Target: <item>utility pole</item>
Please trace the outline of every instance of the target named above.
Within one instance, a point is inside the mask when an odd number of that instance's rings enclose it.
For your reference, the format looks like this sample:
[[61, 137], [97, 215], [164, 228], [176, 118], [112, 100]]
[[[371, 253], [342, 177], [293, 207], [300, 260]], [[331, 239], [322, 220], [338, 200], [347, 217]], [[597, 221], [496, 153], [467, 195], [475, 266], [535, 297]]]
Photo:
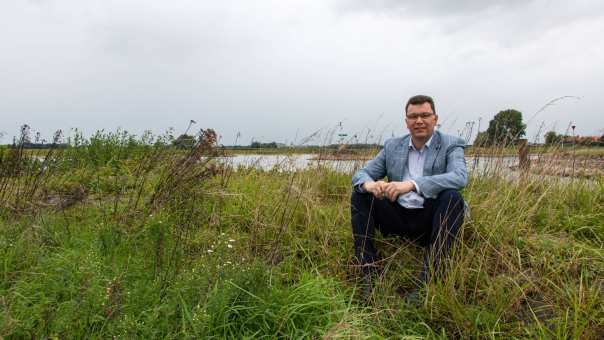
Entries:
[[190, 120], [189, 124], [184, 134], [185, 135], [186, 135], [193, 124], [196, 124], [196, 121], [192, 120]]

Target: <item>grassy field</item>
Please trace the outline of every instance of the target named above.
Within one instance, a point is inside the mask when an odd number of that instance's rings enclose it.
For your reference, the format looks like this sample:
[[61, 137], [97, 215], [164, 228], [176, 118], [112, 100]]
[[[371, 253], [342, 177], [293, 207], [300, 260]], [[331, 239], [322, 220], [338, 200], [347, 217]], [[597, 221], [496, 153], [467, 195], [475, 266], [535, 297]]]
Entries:
[[379, 248], [385, 259], [385, 270], [368, 305], [356, 301], [357, 283], [354, 273], [349, 211], [350, 173], [338, 173], [323, 167], [294, 172], [257, 170], [253, 168], [228, 168], [200, 155], [215, 154], [213, 135], [207, 133], [197, 146], [180, 154], [160, 142], [151, 146], [124, 142], [111, 134], [66, 150], [43, 150], [34, 160], [31, 153], [0, 149], [0, 337], [13, 338], [111, 338], [411, 338], [525, 338], [596, 339], [604, 333], [604, 180], [559, 180], [526, 178], [513, 181], [494, 173], [488, 177], [473, 176], [463, 194], [471, 209], [446, 280], [423, 286], [420, 305], [407, 305], [399, 293], [416, 287], [423, 249], [399, 239], [381, 239]]

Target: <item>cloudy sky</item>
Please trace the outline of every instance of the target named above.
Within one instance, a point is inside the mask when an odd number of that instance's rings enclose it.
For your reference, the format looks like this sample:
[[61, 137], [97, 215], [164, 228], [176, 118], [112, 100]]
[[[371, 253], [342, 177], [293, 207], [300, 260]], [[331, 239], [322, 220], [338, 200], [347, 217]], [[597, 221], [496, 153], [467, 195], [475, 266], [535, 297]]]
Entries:
[[[0, 143], [8, 143], [24, 122], [48, 136], [57, 129], [81, 128], [86, 134], [101, 128], [112, 130], [121, 127], [138, 134], [147, 129], [160, 133], [170, 126], [182, 133], [191, 118], [198, 122], [195, 128], [213, 128], [221, 134], [223, 144], [232, 144], [240, 132], [239, 143], [248, 144], [251, 140], [299, 142], [318, 130], [327, 139], [329, 131], [344, 132], [377, 139], [404, 133], [402, 106], [409, 96], [420, 93], [434, 96], [444, 132], [458, 134], [468, 122], [481, 123], [481, 131], [498, 110], [513, 108], [523, 112], [531, 140], [542, 130], [564, 132], [572, 121], [578, 134], [591, 135], [604, 133], [604, 2], [599, 0], [554, 1], [542, 0], [490, 1], [486, 0], [430, 1], [384, 0], [300, 0], [210, 1], [188, 0], [0, 0], [0, 132], [6, 133]], [[550, 100], [564, 96], [577, 96], [563, 99], [537, 113]]]

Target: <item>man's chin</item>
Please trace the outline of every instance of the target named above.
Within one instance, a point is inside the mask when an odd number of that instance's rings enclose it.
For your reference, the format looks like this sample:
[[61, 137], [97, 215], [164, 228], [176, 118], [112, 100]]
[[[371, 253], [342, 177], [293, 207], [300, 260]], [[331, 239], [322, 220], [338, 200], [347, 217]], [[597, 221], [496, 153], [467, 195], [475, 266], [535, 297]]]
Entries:
[[428, 132], [427, 131], [423, 131], [421, 132], [416, 132], [412, 133], [412, 136], [416, 138], [426, 138], [428, 136]]

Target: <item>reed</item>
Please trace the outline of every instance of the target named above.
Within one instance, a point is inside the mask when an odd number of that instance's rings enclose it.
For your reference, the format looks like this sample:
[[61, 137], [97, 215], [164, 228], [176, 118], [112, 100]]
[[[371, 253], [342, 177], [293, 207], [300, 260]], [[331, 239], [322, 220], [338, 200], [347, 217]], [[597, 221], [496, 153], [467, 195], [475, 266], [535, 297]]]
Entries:
[[22, 149], [0, 149], [0, 337], [15, 338], [35, 337], [220, 338], [391, 338], [525, 338], [596, 339], [604, 333], [604, 298], [604, 181], [599, 173], [587, 178], [534, 175], [510, 176], [505, 164], [492, 157], [489, 164], [467, 164], [474, 172], [463, 194], [471, 209], [445, 280], [423, 286], [420, 306], [407, 306], [399, 293], [415, 287], [421, 263], [421, 248], [400, 239], [379, 239], [385, 269], [367, 306], [356, 301], [357, 281], [354, 276], [349, 215], [350, 176], [355, 167], [318, 161], [318, 166], [296, 171], [286, 163], [266, 171], [253, 166], [233, 167], [218, 151], [212, 130], [202, 130], [191, 148], [179, 151], [170, 146], [170, 135], [137, 137], [123, 132], [100, 132], [88, 140], [80, 135], [70, 148], [26, 152]]

